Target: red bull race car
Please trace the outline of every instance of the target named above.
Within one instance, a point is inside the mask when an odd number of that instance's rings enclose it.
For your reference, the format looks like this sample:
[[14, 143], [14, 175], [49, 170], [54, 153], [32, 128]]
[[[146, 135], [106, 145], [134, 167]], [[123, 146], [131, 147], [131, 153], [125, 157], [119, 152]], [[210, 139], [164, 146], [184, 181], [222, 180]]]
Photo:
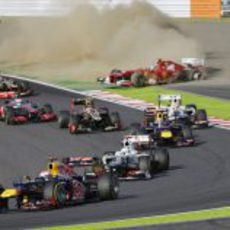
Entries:
[[29, 83], [24, 81], [12, 79], [13, 78], [8, 78], [1, 76], [0, 77], [0, 99], [11, 99], [19, 97], [29, 96], [33, 94], [33, 91], [30, 86]]
[[4, 121], [7, 125], [22, 124], [28, 122], [46, 122], [55, 121], [57, 117], [53, 110], [52, 106], [49, 104], [45, 104], [42, 106], [40, 106], [36, 103], [29, 100], [18, 99], [14, 99], [10, 101], [5, 101], [5, 103], [4, 104], [0, 106], [0, 120]]
[[117, 199], [119, 192], [119, 186], [117, 178], [113, 174], [104, 172], [96, 175], [91, 176], [86, 173], [82, 174], [82, 175], [76, 171], [83, 165], [83, 168], [93, 166], [94, 158], [74, 157], [70, 157], [59, 161], [53, 158], [49, 160], [47, 170], [41, 172], [37, 178], [32, 179], [28, 176], [24, 177], [20, 182], [13, 183], [13, 188], [7, 189], [0, 187], [0, 212], [7, 212], [9, 209], [9, 199], [14, 199], [16, 202], [16, 208], [19, 210], [47, 210], [57, 208], [59, 208], [70, 205], [74, 205], [87, 202], [87, 201]]

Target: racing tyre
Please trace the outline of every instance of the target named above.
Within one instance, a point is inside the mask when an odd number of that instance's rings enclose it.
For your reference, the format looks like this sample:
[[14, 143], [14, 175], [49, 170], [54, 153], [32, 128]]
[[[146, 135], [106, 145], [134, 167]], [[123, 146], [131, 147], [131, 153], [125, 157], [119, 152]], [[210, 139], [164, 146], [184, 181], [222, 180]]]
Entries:
[[197, 106], [194, 104], [187, 104], [186, 107], [186, 109], [194, 109], [195, 113], [197, 110]]
[[121, 70], [117, 69], [113, 69], [112, 71], [111, 69], [111, 74], [121, 74], [123, 72]]
[[197, 109], [196, 120], [199, 121], [204, 121], [205, 123], [201, 125], [200, 124], [200, 128], [204, 128], [208, 126], [208, 118], [206, 110], [202, 109], [198, 110]]
[[182, 134], [184, 139], [186, 140], [190, 140], [194, 138], [193, 136], [192, 129], [190, 126], [182, 126]]
[[74, 117], [74, 115], [70, 117], [70, 120], [68, 128], [69, 128], [69, 133], [72, 134], [76, 134], [78, 130], [78, 127], [81, 121], [81, 117], [79, 115], [75, 115]]
[[29, 83], [24, 81], [19, 81], [18, 84], [19, 91], [23, 92], [27, 91], [30, 87], [29, 88]]
[[53, 110], [52, 105], [47, 103], [48, 104], [44, 104], [43, 109], [44, 107], [44, 111], [46, 114], [53, 113]]
[[151, 179], [153, 175], [153, 171], [152, 166], [151, 157], [149, 156], [143, 156], [139, 157], [139, 169], [144, 172], [146, 180], [147, 179]]
[[14, 123], [14, 118], [13, 120], [14, 116], [14, 112], [12, 108], [7, 108], [5, 116], [5, 123], [8, 125], [13, 125]]
[[67, 200], [67, 192], [65, 188], [65, 184], [62, 182], [55, 183], [51, 182], [50, 182], [45, 185], [43, 193], [43, 198], [46, 200], [50, 201], [54, 201], [54, 206], [58, 206], [59, 207], [65, 205], [65, 204]]
[[200, 71], [195, 70], [191, 70], [187, 72], [187, 76], [186, 80], [189, 81], [197, 80], [201, 79], [202, 75]]
[[154, 155], [154, 161], [155, 161], [157, 166], [156, 170], [159, 171], [168, 170], [169, 168], [170, 161], [169, 152], [168, 153], [167, 149], [156, 149]]
[[132, 123], [130, 126], [130, 135], [136, 135], [143, 134], [144, 133], [140, 123]]
[[121, 130], [122, 127], [121, 122], [120, 116], [118, 112], [112, 112], [110, 116], [110, 119], [112, 124], [117, 130]]
[[198, 110], [197, 111], [197, 115], [196, 116], [198, 121], [207, 121], [208, 120], [207, 115], [207, 114], [206, 110], [202, 109]]
[[70, 118], [70, 112], [68, 111], [60, 111], [60, 113], [58, 117], [58, 122], [59, 128], [68, 128], [68, 126]]
[[134, 87], [144, 87], [145, 85], [145, 77], [141, 74], [137, 73], [133, 73], [131, 76], [131, 82], [133, 83]]
[[1, 83], [0, 86], [0, 91], [4, 91], [3, 92], [8, 90], [8, 88], [6, 84], [5, 83]]
[[118, 179], [116, 176], [109, 173], [103, 175], [98, 178], [98, 182], [97, 184], [100, 198], [103, 200], [117, 199], [118, 198], [119, 190], [119, 186]]
[[[0, 213], [6, 213], [8, 210], [8, 199], [6, 199], [0, 198]], [[0, 184], [0, 193], [1, 195], [4, 191], [5, 190], [3, 186]]]

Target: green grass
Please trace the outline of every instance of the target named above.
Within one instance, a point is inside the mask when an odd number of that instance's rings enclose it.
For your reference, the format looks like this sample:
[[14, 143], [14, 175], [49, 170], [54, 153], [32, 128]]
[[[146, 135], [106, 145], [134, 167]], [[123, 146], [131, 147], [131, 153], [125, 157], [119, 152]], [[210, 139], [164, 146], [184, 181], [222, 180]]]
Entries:
[[212, 98], [198, 95], [190, 93], [186, 93], [181, 91], [175, 90], [171, 90], [162, 88], [162, 87], [157, 86], [155, 87], [136, 88], [122, 89], [107, 89], [105, 90], [114, 93], [119, 94], [124, 96], [127, 97], [144, 100], [144, 101], [157, 104], [157, 101], [158, 95], [163, 94], [178, 94], [182, 95], [183, 99], [183, 104], [186, 104], [193, 103], [197, 104], [198, 108], [206, 109], [208, 113], [209, 117], [210, 116], [227, 120], [230, 120], [230, 101]]
[[155, 226], [167, 224], [174, 224], [190, 222], [205, 221], [213, 219], [217, 219], [230, 218], [230, 207], [222, 207], [224, 208], [219, 208], [207, 210], [194, 211], [183, 213], [171, 214], [159, 216], [155, 216], [138, 218], [127, 219], [114, 221], [103, 222], [84, 224], [68, 226], [61, 226], [46, 228], [44, 229], [53, 230], [63, 230], [61, 229], [70, 230], [101, 230], [127, 228], [138, 227], [151, 226]]

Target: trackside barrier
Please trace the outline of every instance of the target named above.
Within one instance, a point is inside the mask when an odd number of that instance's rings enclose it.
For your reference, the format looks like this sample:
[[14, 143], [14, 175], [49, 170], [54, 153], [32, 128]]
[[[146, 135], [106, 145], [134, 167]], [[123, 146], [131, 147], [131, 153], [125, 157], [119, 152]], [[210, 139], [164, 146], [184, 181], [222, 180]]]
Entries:
[[[51, 0], [0, 0], [0, 16], [49, 16], [62, 15], [66, 14], [70, 12], [74, 9], [70, 3], [74, 4], [75, 6], [87, 3], [85, 0], [71, 0], [65, 1], [55, 0], [49, 1]], [[220, 18], [222, 13], [221, 0], [144, 0], [151, 4], [160, 11], [164, 14], [171, 17], [184, 18]], [[104, 9], [102, 8], [108, 7], [112, 8], [120, 4], [125, 5], [129, 5], [133, 2], [138, 0], [89, 0], [88, 2], [94, 5], [99, 9]]]
[[191, 0], [191, 18], [217, 18], [217, 19], [221, 18], [221, 10], [222, 12], [221, 0]]

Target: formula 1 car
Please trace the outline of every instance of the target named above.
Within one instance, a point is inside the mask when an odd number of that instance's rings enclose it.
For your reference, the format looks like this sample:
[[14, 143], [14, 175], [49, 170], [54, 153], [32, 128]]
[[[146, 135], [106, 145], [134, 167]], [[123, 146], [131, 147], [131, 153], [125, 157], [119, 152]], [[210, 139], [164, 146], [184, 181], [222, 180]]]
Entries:
[[[59, 128], [68, 128], [71, 134], [75, 134], [81, 132], [91, 132], [96, 130], [107, 131], [121, 130], [121, 120], [118, 112], [109, 113], [109, 111], [107, 108], [103, 107], [96, 109], [93, 100], [90, 98], [81, 98], [79, 99], [71, 99], [70, 111], [60, 111], [58, 119]], [[81, 106], [81, 109], [79, 111], [75, 111], [75, 106]]]
[[[203, 128], [208, 127], [209, 122], [208, 120], [207, 113], [205, 109], [197, 109], [197, 106], [194, 104], [190, 104], [183, 106], [182, 103], [182, 99], [181, 95], [160, 95], [158, 98], [158, 107], [165, 110], [167, 112], [168, 118], [169, 120], [182, 123], [193, 126], [195, 128]], [[165, 101], [167, 104], [165, 107], [163, 104]]]
[[113, 174], [105, 173], [95, 176], [86, 177], [77, 173], [77, 170], [80, 166], [79, 162], [83, 166], [92, 164], [88, 159], [81, 158], [76, 161], [75, 158], [66, 158], [62, 162], [55, 159], [50, 159], [47, 170], [41, 172], [38, 177], [32, 180], [29, 176], [24, 177], [22, 181], [14, 183], [12, 189], [6, 189], [2, 188], [0, 192], [0, 211], [4, 211], [8, 210], [8, 200], [14, 198], [16, 201], [16, 206], [18, 210], [46, 210], [54, 208], [60, 208], [69, 205], [75, 205], [79, 203], [84, 203], [88, 201], [99, 200], [117, 199], [119, 192], [119, 186], [117, 178]]
[[150, 85], [166, 84], [181, 81], [187, 81], [204, 79], [205, 77], [204, 59], [194, 58], [183, 58], [181, 65], [175, 62], [170, 60], [166, 60], [158, 59], [155, 65], [149, 68], [142, 68], [131, 70], [123, 71], [115, 69], [111, 71], [111, 73], [106, 77], [98, 77], [97, 81], [108, 87], [141, 87]]
[[40, 107], [38, 104], [28, 100], [18, 99], [14, 99], [10, 101], [5, 101], [4, 105], [0, 106], [0, 120], [4, 121], [6, 124], [10, 125], [19, 124], [23, 124], [30, 121], [39, 122], [44, 122], [55, 121], [57, 117], [56, 116], [51, 105], [49, 104], [45, 104], [44, 106]]
[[144, 113], [144, 127], [140, 127], [142, 126], [140, 124], [136, 124], [136, 125], [132, 127], [132, 132], [135, 133], [144, 133], [142, 132], [149, 134], [157, 144], [157, 145], [162, 146], [175, 146], [179, 147], [186, 146], [190, 146], [194, 145], [195, 142], [191, 126], [186, 124], [182, 122], [178, 122], [177, 120], [169, 120], [167, 111], [164, 109], [158, 109], [154, 108], [151, 111], [149, 107]]
[[155, 147], [153, 144], [153, 139], [149, 135], [145, 135], [141, 134], [142, 135], [129, 135], [125, 136], [122, 142], [123, 146], [121, 150], [114, 152], [112, 151], [104, 153], [102, 159], [105, 168], [112, 171], [116, 173], [120, 179], [151, 179], [156, 172], [160, 172], [168, 169], [170, 160], [168, 151], [166, 149]]
[[0, 99], [11, 99], [19, 97], [28, 96], [32, 95], [33, 94], [33, 90], [32, 90], [27, 82], [13, 79], [0, 76]]

